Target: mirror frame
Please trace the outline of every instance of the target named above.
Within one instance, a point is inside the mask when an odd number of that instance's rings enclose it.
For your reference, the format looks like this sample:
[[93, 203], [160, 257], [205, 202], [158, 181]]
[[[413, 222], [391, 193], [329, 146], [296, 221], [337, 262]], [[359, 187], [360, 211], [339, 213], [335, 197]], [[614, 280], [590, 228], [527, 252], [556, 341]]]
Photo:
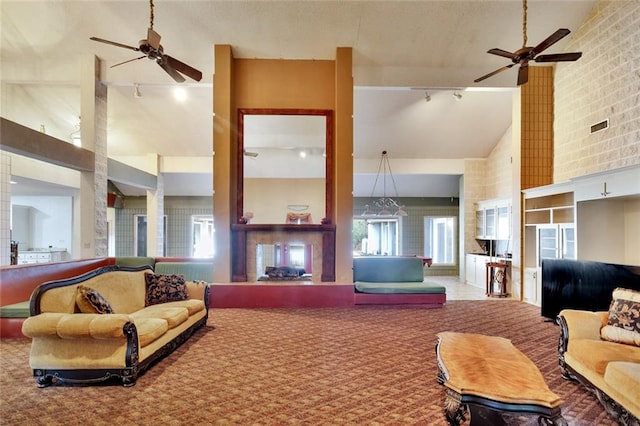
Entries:
[[326, 154], [325, 161], [325, 217], [321, 219], [321, 224], [330, 224], [333, 220], [333, 161], [334, 139], [333, 110], [319, 109], [290, 109], [268, 108], [238, 108], [238, 138], [237, 161], [237, 186], [236, 223], [247, 223], [243, 218], [244, 214], [243, 208], [244, 194], [244, 123], [246, 115], [302, 115], [325, 116], [325, 135], [326, 141], [325, 150]]

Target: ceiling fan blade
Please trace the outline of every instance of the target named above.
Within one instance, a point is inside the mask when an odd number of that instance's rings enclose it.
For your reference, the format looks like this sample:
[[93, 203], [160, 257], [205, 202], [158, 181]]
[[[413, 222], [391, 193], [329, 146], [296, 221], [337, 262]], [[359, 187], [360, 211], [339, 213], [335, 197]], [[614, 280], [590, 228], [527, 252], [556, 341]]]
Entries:
[[185, 78], [167, 63], [166, 59], [167, 57], [168, 56], [164, 55], [160, 58], [158, 58], [156, 62], [157, 62], [159, 66], [173, 78], [176, 82], [181, 83], [185, 81]]
[[196, 81], [200, 81], [202, 78], [202, 73], [198, 70], [168, 55], [164, 55], [164, 58], [169, 65], [174, 69], [178, 71]]
[[552, 54], [544, 55], [540, 55], [535, 58], [535, 62], [547, 62], [570, 61], [574, 61], [578, 60], [581, 56], [583, 52], [575, 52], [571, 53]]
[[112, 65], [110, 68], [114, 68], [114, 67], [118, 66], [131, 62], [141, 59], [145, 58], [148, 56], [144, 55], [142, 56], [128, 60]]
[[96, 37], [90, 37], [90, 41], [91, 40], [120, 47], [136, 51], [137, 51], [141, 50], [137, 47], [131, 46], [116, 42]]
[[488, 53], [508, 58], [513, 60], [516, 56], [516, 55], [510, 52], [501, 49], [495, 48], [491, 49], [486, 52]]
[[502, 67], [496, 70], [481, 77], [474, 80], [476, 83], [484, 80], [492, 76], [508, 69], [514, 66], [516, 64], [509, 64], [509, 65]]
[[566, 36], [570, 33], [570, 29], [559, 29], [550, 36], [535, 47], [531, 51], [533, 56], [534, 56], [541, 52], [545, 50]]
[[153, 49], [158, 50], [160, 46], [160, 44], [161, 36], [151, 28], [148, 29], [147, 37], [147, 41], [148, 43]]
[[527, 83], [528, 81], [528, 63], [526, 62], [522, 64], [521, 65], [518, 72], [518, 78], [517, 83], [519, 86]]

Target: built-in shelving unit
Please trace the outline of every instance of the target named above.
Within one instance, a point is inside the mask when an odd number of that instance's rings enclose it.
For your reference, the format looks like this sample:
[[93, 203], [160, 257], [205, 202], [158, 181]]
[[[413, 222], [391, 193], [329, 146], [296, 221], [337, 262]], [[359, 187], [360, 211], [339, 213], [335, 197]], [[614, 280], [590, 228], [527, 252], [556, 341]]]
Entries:
[[524, 203], [525, 225], [571, 223], [575, 223], [575, 216], [573, 192], [564, 192], [555, 194], [545, 195], [533, 198], [526, 198]]

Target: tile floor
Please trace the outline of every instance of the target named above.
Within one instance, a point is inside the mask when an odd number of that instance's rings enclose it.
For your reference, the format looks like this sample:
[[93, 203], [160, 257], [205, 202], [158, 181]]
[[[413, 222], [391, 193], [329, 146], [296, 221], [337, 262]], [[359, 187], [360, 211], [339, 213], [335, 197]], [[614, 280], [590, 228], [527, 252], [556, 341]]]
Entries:
[[485, 289], [483, 288], [473, 286], [459, 281], [458, 276], [426, 276], [425, 280], [437, 283], [446, 287], [447, 296], [447, 300], [485, 300], [490, 299], [495, 300], [504, 298], [490, 298], [485, 295]]

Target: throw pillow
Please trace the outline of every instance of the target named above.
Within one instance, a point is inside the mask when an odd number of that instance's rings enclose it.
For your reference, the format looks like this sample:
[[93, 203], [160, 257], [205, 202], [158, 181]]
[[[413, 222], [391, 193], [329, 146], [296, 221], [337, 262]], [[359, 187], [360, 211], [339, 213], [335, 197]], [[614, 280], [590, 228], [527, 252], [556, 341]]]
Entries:
[[97, 291], [89, 287], [82, 285], [78, 285], [76, 292], [76, 304], [81, 312], [84, 313], [110, 314], [114, 312], [108, 301]]
[[601, 329], [601, 337], [606, 340], [638, 346], [640, 346], [640, 292], [621, 288], [616, 288], [613, 293], [613, 299], [609, 309], [608, 324]]
[[145, 306], [149, 306], [157, 304], [175, 301], [187, 300], [189, 297], [184, 275], [170, 274], [159, 274], [145, 273], [146, 289], [146, 293]]

